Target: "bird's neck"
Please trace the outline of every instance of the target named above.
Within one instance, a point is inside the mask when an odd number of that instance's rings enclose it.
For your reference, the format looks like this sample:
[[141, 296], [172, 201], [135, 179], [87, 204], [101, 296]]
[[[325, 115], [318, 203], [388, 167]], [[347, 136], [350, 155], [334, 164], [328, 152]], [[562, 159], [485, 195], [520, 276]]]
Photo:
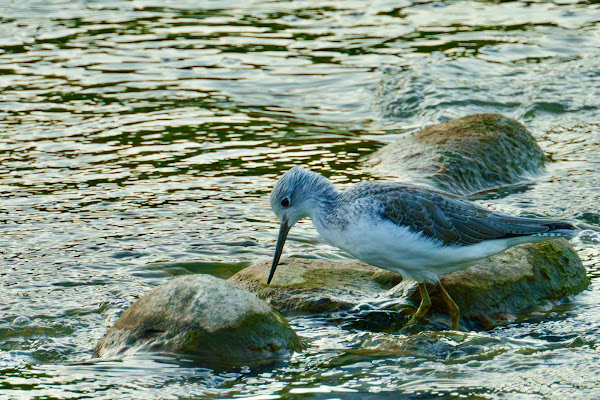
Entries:
[[307, 204], [306, 213], [312, 219], [315, 224], [319, 224], [323, 219], [329, 215], [331, 215], [339, 200], [340, 194], [332, 183], [327, 180], [327, 182], [320, 186], [318, 190], [315, 190], [309, 198], [306, 204]]

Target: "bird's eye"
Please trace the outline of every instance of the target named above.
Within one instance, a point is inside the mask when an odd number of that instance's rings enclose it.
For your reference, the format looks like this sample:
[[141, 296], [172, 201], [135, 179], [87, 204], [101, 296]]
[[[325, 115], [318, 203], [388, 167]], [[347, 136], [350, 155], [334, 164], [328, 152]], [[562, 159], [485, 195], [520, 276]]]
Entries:
[[288, 198], [284, 198], [281, 202], [281, 205], [284, 207], [288, 207], [290, 204], [290, 202]]

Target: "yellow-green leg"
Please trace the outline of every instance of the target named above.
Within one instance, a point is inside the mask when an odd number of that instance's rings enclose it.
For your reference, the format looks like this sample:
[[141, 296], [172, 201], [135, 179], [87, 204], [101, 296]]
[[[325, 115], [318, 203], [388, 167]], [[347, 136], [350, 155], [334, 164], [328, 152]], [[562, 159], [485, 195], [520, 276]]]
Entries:
[[437, 285], [441, 295], [443, 299], [448, 307], [449, 313], [451, 320], [451, 330], [459, 330], [459, 326], [460, 310], [459, 308], [447, 292], [443, 286], [440, 281]]
[[428, 293], [426, 288], [425, 283], [418, 283], [419, 291], [422, 299], [420, 305], [415, 313], [407, 323], [406, 326], [415, 324], [422, 316], [426, 314], [429, 309], [431, 305], [431, 300]]

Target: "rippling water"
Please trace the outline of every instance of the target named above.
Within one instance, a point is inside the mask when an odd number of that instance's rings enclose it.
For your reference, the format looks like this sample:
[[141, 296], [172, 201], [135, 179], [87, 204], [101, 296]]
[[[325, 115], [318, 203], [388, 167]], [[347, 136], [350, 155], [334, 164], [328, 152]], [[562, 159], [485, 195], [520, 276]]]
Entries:
[[[476, 112], [499, 112], [524, 122], [553, 161], [537, 182], [473, 196], [491, 207], [513, 213], [550, 215], [599, 225], [600, 148], [600, 7], [592, 2], [374, 1], [280, 1], [22, 0], [0, 4], [0, 398], [225, 398], [441, 398], [600, 398], [600, 289], [600, 244], [578, 239], [573, 241], [593, 281], [590, 289], [566, 304], [538, 308], [508, 326], [481, 333], [426, 333], [398, 342], [393, 335], [341, 329], [327, 317], [298, 317], [290, 322], [309, 343], [309, 350], [271, 369], [216, 372], [164, 357], [90, 361], [92, 348], [124, 309], [150, 288], [180, 274], [207, 273], [226, 278], [242, 268], [272, 255], [278, 224], [268, 208], [267, 194], [279, 173], [300, 162], [343, 184], [369, 178], [360, 168], [359, 159], [413, 129]], [[324, 258], [346, 257], [321, 241], [307, 221], [292, 231], [285, 254]]]

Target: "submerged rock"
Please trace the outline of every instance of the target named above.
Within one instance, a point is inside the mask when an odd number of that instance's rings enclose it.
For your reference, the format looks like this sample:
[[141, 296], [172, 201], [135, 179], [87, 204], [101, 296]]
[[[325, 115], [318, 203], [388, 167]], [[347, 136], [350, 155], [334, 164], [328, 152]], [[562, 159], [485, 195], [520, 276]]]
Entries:
[[451, 193], [463, 195], [501, 186], [518, 183], [531, 174], [537, 173], [543, 168], [546, 158], [535, 140], [526, 128], [516, 121], [498, 114], [476, 114], [454, 120], [446, 121], [402, 138], [385, 146], [366, 159], [365, 165], [373, 175], [400, 178], [405, 181], [426, 184]]
[[[239, 272], [229, 280], [242, 287], [249, 289], [284, 313], [310, 313], [352, 310], [343, 322], [351, 326], [376, 330], [386, 330], [386, 324], [393, 325], [393, 329], [400, 328], [406, 321], [406, 313], [398, 312], [406, 309], [406, 304], [413, 303], [416, 307], [421, 300], [413, 280], [402, 281], [400, 275], [351, 260], [310, 260], [293, 258], [284, 260], [280, 265], [270, 286], [265, 283], [271, 265], [267, 262], [258, 263]], [[586, 271], [574, 250], [564, 239], [520, 245], [484, 260], [479, 264], [442, 277], [442, 282], [461, 310], [461, 328], [484, 329], [506, 322], [507, 316], [525, 311], [542, 302], [558, 301], [582, 291], [589, 285]], [[437, 289], [429, 284], [429, 290], [433, 303], [431, 310], [417, 329], [449, 329], [449, 319], [445, 304], [437, 296]]]
[[303, 345], [285, 319], [265, 302], [249, 292], [240, 289], [228, 282], [209, 275], [187, 275], [174, 279], [151, 290], [127, 309], [97, 346], [94, 352], [94, 357], [108, 357], [142, 351], [182, 354], [209, 365], [228, 365], [266, 360], [281, 357], [302, 349]]

